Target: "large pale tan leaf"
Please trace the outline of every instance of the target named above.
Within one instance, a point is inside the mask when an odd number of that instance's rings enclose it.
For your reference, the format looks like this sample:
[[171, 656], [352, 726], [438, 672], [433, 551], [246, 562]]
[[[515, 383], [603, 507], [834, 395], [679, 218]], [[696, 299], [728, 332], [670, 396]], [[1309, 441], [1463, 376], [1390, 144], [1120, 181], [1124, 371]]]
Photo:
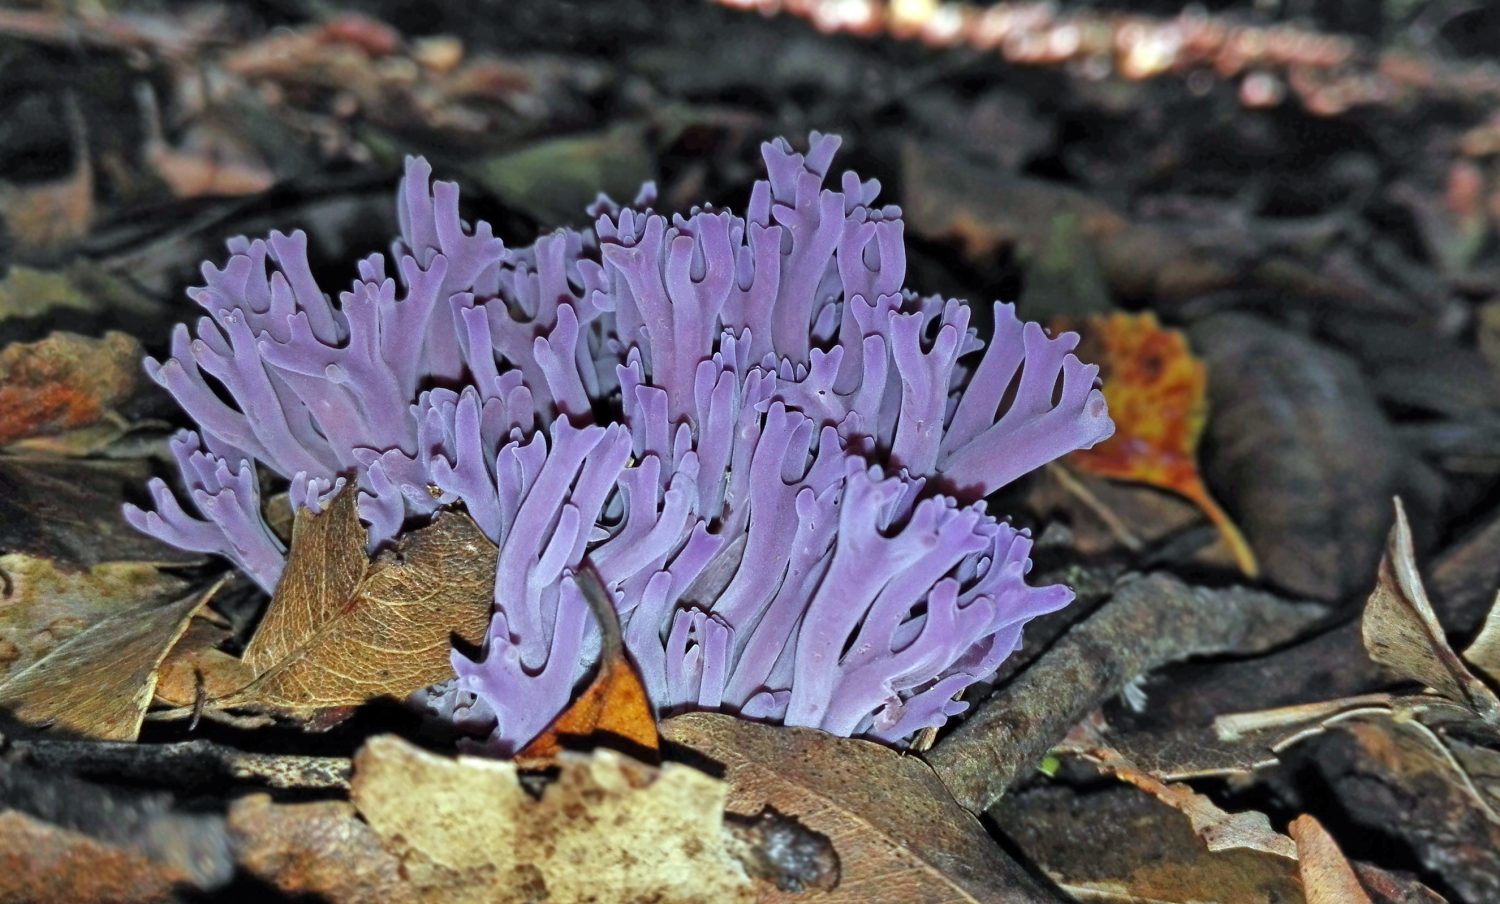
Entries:
[[1377, 584], [1368, 601], [1362, 623], [1363, 640], [1371, 659], [1401, 678], [1419, 682], [1449, 700], [1466, 706], [1479, 718], [1490, 725], [1500, 724], [1500, 700], [1469, 670], [1448, 643], [1425, 592], [1416, 564], [1410, 528], [1399, 499], [1396, 504], [1396, 517], [1378, 573]]
[[242, 658], [255, 677], [247, 686], [214, 702], [220, 708], [252, 708], [305, 718], [386, 695], [400, 697], [450, 676], [449, 653], [455, 636], [473, 645], [481, 642], [491, 614], [497, 549], [465, 514], [444, 511], [430, 525], [406, 534], [393, 550], [382, 552], [372, 561], [364, 554], [366, 534], [358, 519], [353, 491], [339, 494], [320, 515], [298, 512], [288, 563], [265, 617]]
[[449, 758], [428, 753], [390, 735], [371, 739], [356, 757], [351, 799], [387, 849], [397, 855], [420, 900], [456, 902], [586, 901], [721, 902], [728, 904], [753, 900], [753, 887], [741, 864], [726, 851], [723, 823], [727, 787], [718, 780], [680, 763], [651, 768], [604, 749], [589, 756], [563, 757], [559, 776], [536, 800], [522, 788], [514, 763], [469, 757]]
[[158, 666], [185, 628], [190, 618], [218, 587], [169, 602], [155, 601], [124, 610], [94, 622], [0, 685], [0, 711], [27, 724], [102, 740], [135, 740], [156, 686]]
[[[753, 814], [768, 806], [830, 839], [839, 858], [841, 879], [831, 893], [816, 898], [823, 903], [1050, 901], [1002, 852], [978, 821], [953, 800], [933, 770], [921, 760], [872, 742], [834, 737], [818, 730], [764, 725], [718, 714], [695, 713], [667, 719], [661, 726], [663, 736], [723, 764], [731, 788], [729, 808], [736, 813]], [[797, 901], [800, 896], [764, 889], [760, 901]]]

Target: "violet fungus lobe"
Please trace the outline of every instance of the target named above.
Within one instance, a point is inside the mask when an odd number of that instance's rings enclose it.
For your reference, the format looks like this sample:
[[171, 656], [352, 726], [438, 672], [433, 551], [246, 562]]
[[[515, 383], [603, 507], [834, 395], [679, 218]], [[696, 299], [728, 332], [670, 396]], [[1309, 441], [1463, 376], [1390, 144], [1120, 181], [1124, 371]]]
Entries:
[[825, 187], [838, 139], [814, 133], [806, 154], [779, 140], [762, 147], [769, 178], [755, 183], [744, 216], [707, 207], [672, 216], [599, 202], [593, 231], [560, 230], [525, 248], [507, 249], [486, 223], [461, 221], [456, 184], [432, 181], [425, 160], [409, 159], [397, 199], [401, 233], [388, 260], [378, 253], [358, 262], [358, 278], [335, 304], [311, 275], [303, 233], [232, 242], [225, 267], [204, 266], [204, 285], [190, 293], [207, 315], [174, 332], [170, 357], [147, 368], [198, 425], [171, 443], [196, 517], [159, 481], [152, 485], [157, 511], [126, 510], [131, 523], [179, 547], [224, 555], [268, 591], [275, 587], [286, 553], [263, 519], [258, 474], [289, 481], [293, 506], [316, 509], [346, 482], [355, 487], [373, 551], [444, 506], [460, 504], [499, 548], [493, 620], [481, 659], [452, 654], [456, 677], [434, 699], [455, 720], [481, 723], [495, 750], [516, 751], [560, 713], [598, 658], [600, 632], [574, 578], [586, 557], [614, 598], [627, 648], [661, 713], [702, 708], [898, 743], [964, 709], [956, 694], [990, 674], [1016, 648], [1025, 622], [1072, 599], [1065, 586], [1028, 587], [1029, 536], [984, 512], [981, 497], [1048, 461], [1108, 437], [1113, 429], [1092, 367], [1073, 356], [1076, 335], [1051, 336], [997, 303], [991, 340], [980, 342], [965, 303], [906, 292], [901, 210], [875, 204], [878, 185], [845, 172], [836, 190]]

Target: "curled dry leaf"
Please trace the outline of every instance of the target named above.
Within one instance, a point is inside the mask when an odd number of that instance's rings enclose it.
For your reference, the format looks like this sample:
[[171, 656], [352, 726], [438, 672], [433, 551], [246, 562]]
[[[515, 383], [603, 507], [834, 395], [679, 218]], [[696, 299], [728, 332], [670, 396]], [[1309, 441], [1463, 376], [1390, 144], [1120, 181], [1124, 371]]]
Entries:
[[0, 712], [29, 725], [99, 740], [135, 740], [152, 699], [160, 663], [186, 627], [190, 618], [221, 585], [216, 585], [204, 592], [191, 594], [173, 602], [154, 601], [104, 617], [56, 647], [45, 656], [0, 684]]
[[1497, 595], [1478, 634], [1461, 655], [1464, 660], [1487, 676], [1491, 681], [1500, 684], [1500, 594]]
[[384, 695], [400, 698], [452, 675], [448, 656], [455, 637], [473, 645], [482, 641], [493, 603], [493, 579], [497, 549], [465, 514], [443, 511], [430, 525], [405, 534], [394, 548], [371, 559], [365, 553], [366, 533], [359, 520], [354, 491], [340, 492], [321, 514], [298, 511], [288, 562], [265, 616], [246, 649], [242, 662], [253, 681], [212, 703], [220, 709], [247, 708], [307, 720]]
[[1451, 701], [1465, 706], [1485, 724], [1500, 727], [1500, 699], [1473, 674], [1449, 645], [1428, 599], [1416, 564], [1410, 529], [1403, 507], [1397, 500], [1395, 521], [1379, 569], [1376, 587], [1369, 598], [1362, 623], [1363, 642], [1371, 658], [1399, 678], [1419, 682]]
[[140, 384], [142, 345], [132, 336], [111, 330], [99, 339], [66, 332], [55, 332], [36, 343], [14, 343], [0, 350], [0, 445], [39, 435], [92, 426], [109, 416], [113, 407], [133, 393]]
[[1212, 497], [1198, 471], [1197, 448], [1206, 418], [1206, 373], [1203, 363], [1193, 355], [1182, 332], [1162, 327], [1150, 312], [1137, 315], [1119, 313], [1092, 317], [1081, 324], [1056, 323], [1054, 328], [1079, 329], [1083, 338], [1080, 357], [1100, 364], [1104, 389], [1116, 427], [1114, 435], [1092, 448], [1071, 453], [1065, 461], [1082, 471], [1115, 479], [1144, 483], [1179, 494], [1197, 505], [1218, 529], [1241, 571], [1251, 578], [1259, 573], [1254, 553], [1237, 527]]
[[[834, 737], [817, 730], [764, 725], [719, 714], [695, 713], [667, 719], [661, 727], [664, 738], [723, 764], [730, 787], [729, 806], [734, 813], [755, 814], [769, 806], [830, 839], [838, 857], [840, 876], [837, 886], [818, 901], [875, 904], [886, 902], [1052, 901], [1002, 851], [977, 820], [954, 801], [931, 768], [920, 760], [871, 742]], [[795, 896], [764, 888], [760, 901], [796, 901]]]
[[462, 902], [580, 901], [733, 902], [754, 900], [753, 886], [740, 864], [726, 851], [723, 820], [727, 789], [723, 783], [690, 767], [671, 763], [659, 769], [638, 764], [608, 750], [563, 759], [558, 778], [536, 800], [521, 787], [514, 763], [467, 757], [451, 759], [428, 753], [389, 735], [371, 739], [356, 757], [351, 799], [387, 850], [397, 855], [418, 898]]
[[1311, 815], [1303, 814], [1290, 823], [1289, 832], [1295, 843], [1306, 904], [1373, 904], [1364, 890], [1354, 870], [1326, 829]]

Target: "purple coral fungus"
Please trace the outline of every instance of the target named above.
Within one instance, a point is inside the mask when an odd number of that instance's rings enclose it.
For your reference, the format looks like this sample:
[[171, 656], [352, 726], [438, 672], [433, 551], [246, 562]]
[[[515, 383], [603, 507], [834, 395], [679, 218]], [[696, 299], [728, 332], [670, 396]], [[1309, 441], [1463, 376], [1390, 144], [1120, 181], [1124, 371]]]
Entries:
[[356, 486], [373, 550], [444, 505], [461, 504], [499, 550], [489, 643], [477, 662], [455, 651], [446, 707], [482, 717], [498, 750], [515, 751], [561, 712], [598, 657], [600, 636], [574, 578], [587, 557], [616, 603], [627, 647], [658, 710], [711, 709], [898, 743], [964, 709], [956, 694], [989, 675], [1016, 646], [1025, 622], [1072, 599], [1065, 586], [1028, 587], [1029, 537], [985, 513], [980, 498], [1032, 469], [1112, 433], [1094, 368], [1074, 357], [1075, 335], [1051, 336], [998, 303], [990, 343], [979, 341], [964, 303], [906, 292], [901, 210], [874, 205], [878, 184], [844, 173], [838, 191], [823, 187], [839, 140], [814, 133], [805, 155], [778, 140], [762, 147], [769, 178], [755, 184], [744, 217], [706, 207], [673, 217], [599, 202], [593, 232], [560, 230], [523, 249], [507, 249], [486, 223], [460, 220], [457, 185], [432, 181], [426, 161], [410, 159], [399, 193], [393, 277], [378, 253], [358, 262], [359, 277], [335, 305], [312, 278], [302, 233], [230, 242], [231, 260], [190, 294], [209, 315], [174, 332], [171, 358], [147, 367], [199, 426], [172, 443], [197, 519], [156, 481], [157, 512], [127, 509], [132, 524], [180, 547], [225, 555], [268, 591], [275, 587], [286, 553], [262, 519], [257, 470], [289, 480], [293, 505], [317, 509], [345, 480]]

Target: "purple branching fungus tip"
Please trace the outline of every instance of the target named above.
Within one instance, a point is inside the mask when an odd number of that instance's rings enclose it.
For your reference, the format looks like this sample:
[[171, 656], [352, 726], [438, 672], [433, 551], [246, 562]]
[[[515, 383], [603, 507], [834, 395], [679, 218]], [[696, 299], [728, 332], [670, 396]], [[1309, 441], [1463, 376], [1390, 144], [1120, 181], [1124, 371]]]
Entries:
[[1018, 645], [1024, 623], [1072, 600], [1066, 586], [1028, 587], [1030, 537], [985, 513], [981, 497], [1045, 463], [1108, 437], [1113, 429], [1093, 368], [1074, 357], [1075, 334], [1051, 336], [998, 303], [989, 344], [979, 341], [966, 303], [907, 292], [901, 210], [875, 204], [878, 184], [844, 172], [836, 190], [824, 187], [839, 139], [813, 133], [805, 155], [779, 139], [762, 147], [768, 178], [755, 183], [744, 216], [706, 207], [681, 216], [651, 213], [649, 185], [631, 209], [599, 199], [593, 231], [559, 230], [528, 247], [508, 250], [486, 222], [464, 223], [455, 183], [433, 182], [427, 162], [410, 158], [396, 198], [401, 234], [390, 252], [358, 261], [358, 278], [335, 304], [312, 277], [304, 233], [231, 241], [225, 266], [203, 266], [204, 285], [189, 292], [208, 315], [173, 332], [170, 358], [146, 366], [198, 425], [171, 442], [195, 517], [160, 480], [152, 483], [156, 512], [127, 507], [130, 523], [178, 547], [225, 556], [269, 592], [280, 577], [287, 551], [263, 519], [259, 474], [289, 481], [292, 506], [317, 510], [347, 481], [355, 487], [372, 552], [446, 505], [459, 503], [499, 548], [494, 614], [482, 660], [452, 653], [455, 679], [428, 692], [429, 705], [509, 753], [532, 739], [564, 709], [599, 657], [600, 632], [574, 578], [586, 556], [614, 598], [627, 647], [660, 713], [704, 709], [899, 743], [963, 710], [956, 694], [990, 675]]

